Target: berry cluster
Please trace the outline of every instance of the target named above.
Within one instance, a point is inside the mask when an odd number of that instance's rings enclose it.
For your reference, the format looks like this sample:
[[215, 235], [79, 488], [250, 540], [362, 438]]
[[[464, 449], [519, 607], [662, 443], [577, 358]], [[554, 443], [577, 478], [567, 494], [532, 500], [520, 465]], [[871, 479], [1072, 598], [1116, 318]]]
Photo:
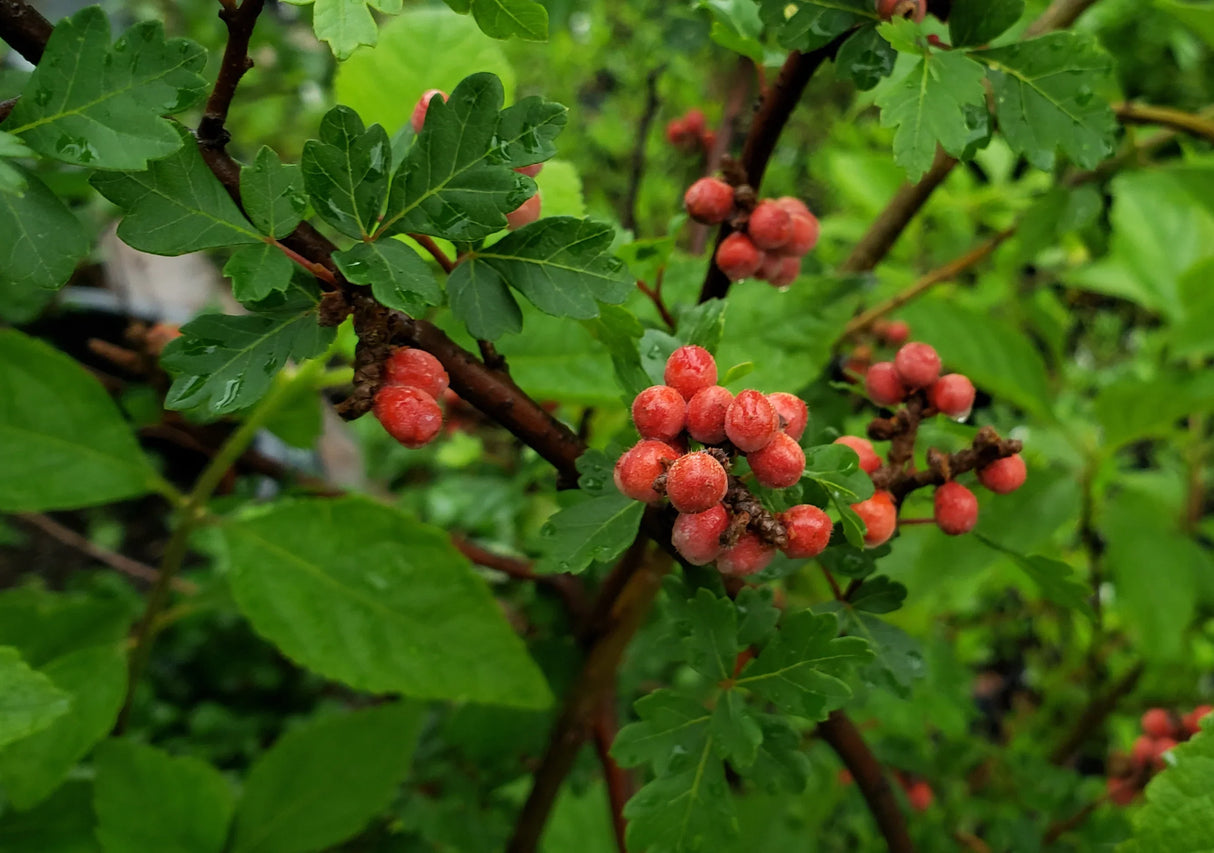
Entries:
[[390, 354], [383, 367], [383, 383], [374, 398], [373, 410], [376, 417], [392, 437], [410, 449], [416, 449], [432, 441], [442, 429], [443, 413], [438, 403], [448, 392], [449, 377], [442, 365], [434, 356], [420, 349], [399, 347]]
[[803, 202], [792, 197], [754, 201], [750, 187], [735, 188], [720, 179], [708, 177], [697, 180], [685, 193], [684, 202], [690, 216], [698, 222], [713, 224], [729, 221], [735, 229], [717, 247], [715, 263], [730, 280], [756, 277], [780, 288], [791, 284], [801, 272], [801, 258], [817, 245], [820, 228], [818, 220]]
[[705, 116], [701, 110], [693, 108], [683, 115], [668, 122], [665, 131], [667, 141], [678, 150], [690, 153], [698, 150], [708, 153], [716, 143], [716, 133], [706, 128]]
[[[906, 795], [910, 807], [916, 811], [921, 812], [926, 811], [934, 802], [934, 791], [928, 782], [921, 778], [917, 778], [898, 768], [891, 768], [892, 774]], [[839, 771], [838, 780], [841, 785], [847, 786], [854, 783], [854, 778], [850, 771], [845, 768]]]
[[[813, 505], [797, 505], [775, 516], [767, 512], [739, 479], [728, 473], [738, 455], [745, 456], [756, 482], [768, 488], [787, 488], [798, 482], [805, 468], [805, 455], [798, 442], [808, 423], [808, 408], [802, 400], [784, 392], [767, 395], [749, 388], [735, 395], [717, 383], [718, 371], [711, 353], [691, 344], [675, 350], [666, 363], [663, 385], [654, 385], [637, 394], [630, 411], [642, 441], [621, 455], [614, 468], [615, 486], [629, 498], [655, 504], [666, 498], [679, 513], [673, 527], [673, 545], [690, 564], [703, 565], [715, 561], [721, 573], [742, 577], [760, 571], [771, 561], [777, 548], [792, 558], [810, 558], [824, 551], [829, 541], [833, 524], [825, 512]], [[691, 441], [699, 443], [702, 449], [690, 450]]]
[[1180, 717], [1162, 708], [1151, 708], [1144, 713], [1141, 719], [1142, 735], [1135, 740], [1128, 757], [1120, 755], [1110, 762], [1110, 775], [1107, 781], [1107, 790], [1110, 800], [1119, 805], [1128, 805], [1145, 786], [1151, 775], [1166, 766], [1165, 754], [1182, 742], [1199, 732], [1201, 719], [1214, 712], [1214, 706], [1203, 705]]

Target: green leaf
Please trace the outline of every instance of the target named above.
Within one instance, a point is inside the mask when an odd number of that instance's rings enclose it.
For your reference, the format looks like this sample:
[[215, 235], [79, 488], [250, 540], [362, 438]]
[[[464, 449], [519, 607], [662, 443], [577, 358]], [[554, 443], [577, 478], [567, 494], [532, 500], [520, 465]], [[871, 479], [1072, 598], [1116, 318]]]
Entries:
[[1093, 615], [1089, 600], [1093, 592], [1088, 585], [1074, 575], [1072, 567], [1062, 561], [1039, 555], [1026, 556], [997, 543], [981, 534], [974, 533], [975, 538], [989, 547], [1006, 555], [1038, 584], [1047, 600], [1064, 607], [1078, 610], [1089, 617]]
[[95, 760], [96, 778], [93, 803], [98, 819], [97, 835], [106, 853], [220, 853], [224, 848], [234, 807], [233, 795], [229, 784], [215, 768], [194, 757], [173, 757], [153, 747], [128, 740], [110, 739], [98, 748]]
[[1024, 0], [953, 0], [948, 16], [949, 36], [953, 48], [986, 44], [1004, 32], [1018, 20], [1024, 11]]
[[42, 667], [41, 672], [59, 688], [72, 696], [72, 712], [56, 718], [48, 727], [0, 750], [0, 781], [11, 804], [18, 809], [27, 809], [42, 801], [60, 785], [69, 771], [113, 726], [124, 698], [126, 685], [126, 656], [123, 643], [89, 648], [67, 654]]
[[683, 757], [701, 750], [709, 736], [711, 715], [700, 702], [667, 688], [660, 688], [636, 700], [634, 708], [640, 720], [620, 728], [611, 748], [611, 755], [625, 768], [647, 763], [653, 764], [656, 774], [665, 775]]
[[249, 224], [205, 163], [187, 131], [180, 129], [184, 143], [174, 155], [152, 162], [146, 171], [137, 172], [95, 173], [89, 181], [101, 194], [124, 210], [126, 214], [118, 228], [118, 237], [134, 248], [154, 254], [174, 256], [209, 248], [260, 242], [262, 238]]
[[884, 78], [890, 75], [894, 69], [897, 53], [892, 44], [879, 33], [876, 26], [868, 25], [862, 27], [846, 39], [837, 52], [835, 63], [840, 72], [853, 80], [859, 90], [864, 91], [871, 89]]
[[13, 166], [25, 188], [20, 195], [0, 190], [0, 232], [7, 236], [0, 246], [0, 292], [6, 300], [19, 297], [22, 291], [37, 289], [55, 289], [63, 285], [90, 249], [90, 240], [77, 218], [57, 196], [38, 178], [20, 166]]
[[0, 194], [8, 193], [18, 196], [22, 195], [27, 185], [25, 171], [18, 166], [4, 162], [4, 158], [25, 158], [35, 156], [35, 152], [29, 148], [17, 137], [9, 133], [0, 131]]
[[56, 686], [47, 676], [32, 669], [24, 662], [16, 649], [8, 646], [0, 646], [0, 748], [44, 729], [69, 710], [72, 697]]
[[1102, 452], [1110, 454], [1128, 443], [1150, 437], [1163, 438], [1184, 427], [1177, 425], [1186, 415], [1210, 411], [1214, 406], [1214, 374], [1173, 373], [1154, 377], [1150, 380], [1127, 378], [1100, 389], [1093, 403], [1093, 413], [1103, 432]]
[[1035, 167], [1052, 169], [1056, 149], [1060, 148], [1078, 166], [1090, 169], [1112, 152], [1118, 124], [1107, 102], [1095, 94], [1095, 90], [1102, 87], [1111, 70], [1111, 60], [1093, 36], [1071, 32], [1059, 32], [1007, 46], [971, 52], [970, 56], [988, 65], [1000, 130], [1013, 150], [1024, 155]]
[[[876, 549], [868, 549], [862, 546], [862, 530], [860, 544], [853, 544], [849, 541], [845, 544], [838, 544], [828, 547], [818, 558], [822, 566], [834, 574], [857, 579], [862, 579], [876, 572], [876, 558], [882, 555], [887, 546]], [[861, 525], [857, 515], [854, 520], [857, 525]]]
[[755, 761], [763, 736], [759, 723], [746, 707], [744, 698], [740, 692], [735, 690], [726, 690], [720, 696], [713, 712], [711, 727], [712, 736], [720, 757], [728, 761], [736, 768], [749, 767]]
[[720, 343], [725, 327], [725, 316], [726, 304], [724, 299], [712, 299], [686, 308], [679, 312], [677, 329], [679, 338], [686, 344], [699, 346], [711, 352], [715, 352]]
[[1191, 2], [1191, 0], [1155, 0], [1155, 7], [1166, 12], [1185, 24], [1209, 46], [1214, 48], [1214, 8], [1203, 2]]
[[707, 589], [701, 588], [691, 600], [677, 610], [680, 615], [676, 628], [683, 636], [689, 665], [713, 682], [719, 682], [732, 677], [738, 653], [737, 632], [737, 613], [733, 602], [727, 598], [719, 598]]
[[848, 599], [850, 605], [858, 610], [876, 614], [893, 612], [901, 607], [907, 595], [906, 586], [883, 575], [878, 575], [865, 581]]
[[303, 177], [300, 165], [283, 164], [273, 150], [263, 146], [258, 152], [253, 163], [242, 168], [240, 176], [241, 198], [246, 212], [254, 225], [265, 234], [279, 240], [290, 234], [303, 218], [307, 205], [303, 190]]
[[232, 255], [223, 268], [223, 275], [232, 280], [234, 298], [243, 303], [262, 300], [274, 293], [284, 291], [290, 286], [294, 272], [294, 264], [278, 247], [268, 243], [259, 243], [239, 247]]
[[110, 23], [100, 8], [92, 5], [58, 22], [10, 117], [4, 122], [5, 129], [44, 155], [67, 163], [101, 169], [132, 170], [145, 168], [148, 162], [171, 154], [183, 145], [183, 137], [164, 116], [185, 110], [205, 94], [207, 82], [202, 75], [207, 57], [203, 47], [184, 39], [165, 40], [162, 25], [152, 20], [137, 24], [110, 46]]
[[182, 335], [168, 344], [162, 356], [162, 365], [175, 376], [166, 399], [166, 407], [178, 410], [200, 409], [213, 417], [249, 407], [264, 395], [277, 372], [290, 360], [301, 360], [313, 357], [325, 351], [335, 337], [335, 329], [317, 325], [318, 292], [312, 284], [304, 284], [297, 277], [288, 291], [274, 294], [264, 302], [257, 305], [258, 313], [238, 316], [211, 314], [198, 317], [181, 328]]
[[549, 160], [556, 154], [555, 138], [563, 131], [568, 119], [568, 109], [563, 105], [531, 95], [501, 111], [498, 124], [496, 146], [491, 149], [491, 160], [513, 168], [531, 165]]
[[13, 330], [0, 330], [0, 510], [12, 512], [75, 508], [113, 502], [151, 491], [155, 475], [130, 429], [101, 384], [79, 364], [40, 341]]
[[29, 665], [38, 668], [63, 655], [86, 647], [117, 642], [125, 637], [133, 617], [130, 606], [126, 602], [80, 593], [56, 593], [34, 586], [23, 586], [0, 592], [0, 646], [14, 646]]
[[784, 792], [799, 793], [805, 789], [811, 770], [811, 765], [802, 745], [802, 736], [792, 725], [786, 716], [756, 713], [751, 716], [759, 725], [762, 742], [753, 764], [748, 767], [735, 767], [739, 772], [747, 777], [755, 784], [771, 793]]
[[371, 243], [359, 243], [347, 250], [333, 253], [333, 259], [341, 272], [351, 283], [370, 285], [376, 300], [387, 307], [418, 316], [426, 306], [441, 304], [442, 292], [429, 267], [410, 247], [395, 239], [387, 238]]
[[610, 354], [617, 383], [629, 400], [642, 390], [653, 384], [640, 362], [639, 343], [645, 330], [632, 312], [614, 305], [602, 305], [599, 317], [585, 323], [588, 329]]
[[442, 531], [419, 523], [393, 509], [356, 497], [279, 502], [260, 515], [226, 525], [223, 532], [229, 551], [231, 583], [236, 602], [256, 630], [301, 665], [361, 690], [535, 708], [552, 701], [547, 685], [480, 578]]
[[746, 586], [736, 595], [735, 604], [739, 619], [737, 638], [738, 645], [744, 647], [763, 643], [769, 638], [779, 619], [780, 612], [773, 604], [774, 595], [770, 587], [760, 587]]
[[1117, 846], [1118, 853], [1210, 853], [1214, 836], [1214, 731], [1211, 727], [1211, 717], [1207, 716], [1202, 732], [1171, 750], [1169, 766], [1151, 780], [1146, 789], [1147, 804], [1133, 815], [1133, 838]]
[[0, 849], [8, 853], [103, 853], [94, 835], [95, 821], [92, 804], [92, 783], [83, 781], [72, 781], [63, 785], [51, 796], [29, 811], [20, 812], [9, 809], [0, 818]]
[[903, 698], [909, 698], [911, 688], [915, 680], [924, 677], [926, 670], [920, 643], [901, 629], [875, 616], [852, 607], [830, 603], [822, 608], [840, 614], [845, 632], [866, 641], [874, 656], [873, 661], [859, 669], [859, 674], [866, 683], [889, 689]]
[[602, 496], [579, 501], [553, 515], [545, 524], [543, 530], [543, 557], [536, 567], [537, 572], [560, 572], [581, 573], [595, 561], [606, 562], [613, 560], [625, 551], [635, 538], [645, 505], [613, 491]]
[[493, 38], [504, 39], [515, 37], [530, 41], [546, 41], [548, 37], [548, 16], [545, 7], [534, 0], [471, 0], [471, 13], [482, 31]]
[[392, 160], [387, 132], [377, 124], [366, 129], [356, 112], [347, 107], [337, 105], [323, 117], [319, 131], [319, 140], [309, 140], [305, 143], [301, 160], [301, 169], [305, 188], [318, 215], [345, 235], [358, 239], [366, 239], [376, 230], [380, 213], [387, 195]]
[[401, 12], [402, 0], [285, 0], [293, 5], [313, 5], [313, 28], [317, 38], [329, 44], [334, 56], [340, 60], [348, 59], [360, 45], [375, 45], [377, 38], [377, 27], [368, 6], [388, 14]]
[[233, 853], [304, 853], [329, 848], [357, 833], [370, 819], [386, 810], [402, 779], [407, 775], [424, 718], [421, 706], [410, 703], [392, 703], [313, 721], [282, 736], [251, 768], [236, 815]]
[[779, 43], [785, 48], [809, 51], [825, 45], [851, 28], [878, 20], [873, 4], [866, 0], [786, 0], [759, 0], [761, 13], [766, 25], [777, 28]]
[[623, 813], [627, 821], [626, 840], [628, 848], [656, 853], [699, 850], [737, 834], [738, 824], [721, 760], [715, 757], [713, 739], [709, 737], [698, 751], [680, 760], [677, 770], [668, 775], [660, 775], [640, 789], [626, 804]]
[[1178, 283], [1178, 298], [1183, 311], [1182, 317], [1176, 321], [1168, 335], [1168, 343], [1174, 356], [1178, 358], [1199, 358], [1214, 352], [1214, 340], [1208, 333], [1207, 318], [1214, 314], [1214, 290], [1207, 285], [1214, 273], [1214, 255], [1189, 267], [1180, 277]]
[[971, 139], [970, 127], [958, 119], [968, 106], [982, 106], [985, 102], [982, 67], [961, 51], [944, 51], [925, 54], [898, 86], [889, 88], [878, 97], [877, 104], [882, 109], [881, 124], [887, 127], [897, 127], [893, 145], [895, 161], [904, 168], [912, 181], [919, 179], [931, 166], [938, 142], [952, 156], [959, 156]]
[[758, 66], [767, 63], [766, 50], [761, 38], [763, 23], [755, 3], [750, 0], [699, 0], [696, 7], [710, 10], [713, 20], [710, 36], [713, 41], [729, 50], [752, 59]]

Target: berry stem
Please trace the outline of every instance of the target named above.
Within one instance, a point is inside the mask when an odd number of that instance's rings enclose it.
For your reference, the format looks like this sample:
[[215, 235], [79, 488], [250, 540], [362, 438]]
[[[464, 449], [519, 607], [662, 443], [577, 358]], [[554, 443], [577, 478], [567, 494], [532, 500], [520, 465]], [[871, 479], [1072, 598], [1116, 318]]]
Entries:
[[847, 597], [835, 578], [832, 572], [824, 565], [820, 565], [821, 569], [832, 590], [833, 595], [837, 601], [846, 601]]
[[435, 260], [445, 272], [450, 273], [456, 265], [436, 243], [431, 237], [421, 234], [410, 233], [408, 236], [424, 248]]

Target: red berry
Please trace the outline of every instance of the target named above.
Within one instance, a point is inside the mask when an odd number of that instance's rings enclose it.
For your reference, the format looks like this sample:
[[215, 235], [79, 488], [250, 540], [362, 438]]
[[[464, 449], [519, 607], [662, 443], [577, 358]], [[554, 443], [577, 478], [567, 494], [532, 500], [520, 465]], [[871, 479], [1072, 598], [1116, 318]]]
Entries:
[[796, 559], [806, 559], [818, 556], [828, 545], [832, 530], [832, 523], [828, 515], [815, 505], [795, 505], [776, 517], [785, 525], [788, 543], [782, 550], [788, 557]]
[[971, 412], [975, 396], [975, 389], [971, 381], [965, 375], [953, 373], [942, 376], [930, 386], [928, 395], [931, 402], [941, 413], [951, 418], [965, 419]]
[[1163, 708], [1151, 708], [1143, 714], [1141, 720], [1141, 726], [1144, 733], [1149, 736], [1156, 739], [1172, 737], [1175, 733], [1175, 727], [1171, 715]]
[[876, 11], [879, 16], [886, 20], [896, 17], [908, 17], [917, 22], [922, 21], [927, 11], [926, 0], [877, 0]]
[[673, 448], [663, 442], [654, 440], [642, 440], [620, 456], [614, 468], [614, 481], [618, 490], [629, 498], [647, 503], [656, 503], [663, 497], [653, 489], [653, 482], [660, 475], [665, 472], [669, 464], [679, 458], [679, 453]]
[[728, 489], [728, 476], [719, 461], [706, 452], [698, 451], [681, 456], [671, 464], [667, 472], [666, 494], [674, 508], [683, 513], [698, 513], [706, 511], [723, 500]]
[[448, 95], [440, 89], [430, 89], [423, 94], [415, 106], [410, 119], [410, 123], [412, 128], [415, 133], [420, 133], [424, 123], [430, 101], [436, 96], [440, 96], [445, 103], [448, 99]]
[[865, 373], [865, 388], [873, 402], [880, 406], [893, 406], [902, 401], [906, 395], [906, 389], [898, 375], [893, 362], [878, 362], [870, 366]]
[[801, 272], [801, 261], [800, 257], [784, 256], [775, 256], [779, 262], [778, 267], [774, 273], [765, 278], [773, 287], [784, 288], [792, 284], [799, 276]]
[[444, 395], [448, 388], [450, 378], [438, 359], [424, 350], [405, 347], [400, 347], [393, 350], [384, 364], [384, 384], [410, 386], [424, 391], [436, 400]]
[[734, 576], [746, 576], [759, 572], [769, 564], [775, 555], [775, 548], [761, 539], [754, 533], [749, 531], [743, 534], [734, 546], [724, 551], [717, 560], [717, 568], [723, 574]]
[[717, 138], [716, 132], [712, 130], [706, 130], [701, 134], [700, 143], [705, 152], [711, 151], [715, 146]]
[[786, 211], [791, 217], [800, 216], [813, 216], [805, 203], [801, 200], [797, 198], [789, 196], [784, 196], [774, 200], [774, 203]]
[[676, 389], [689, 402], [699, 391], [715, 385], [717, 380], [717, 366], [713, 357], [706, 349], [693, 345], [685, 345], [675, 350], [668, 359], [665, 367], [664, 378], [667, 385]]
[[780, 276], [785, 258], [782, 254], [771, 252], [763, 253], [763, 259], [759, 269], [754, 276], [760, 280], [769, 281]]
[[1155, 752], [1152, 763], [1156, 770], [1162, 770], [1168, 765], [1164, 755], [1177, 746], [1177, 741], [1170, 737], [1163, 737], [1153, 741]]
[[1121, 806], [1129, 805], [1136, 798], [1137, 790], [1130, 779], [1110, 778], [1106, 782], [1106, 789], [1110, 800], [1115, 804]]
[[730, 185], [716, 178], [706, 177], [695, 181], [685, 193], [684, 202], [689, 215], [698, 222], [709, 224], [717, 224], [729, 217], [734, 205], [734, 191]]
[[735, 232], [726, 237], [718, 247], [715, 256], [715, 263], [729, 279], [735, 281], [756, 275], [765, 257], [746, 234]]
[[909, 336], [909, 325], [904, 321], [899, 320], [891, 321], [880, 320], [873, 325], [873, 333], [889, 346], [901, 346]]
[[697, 392], [688, 403], [686, 420], [688, 432], [692, 438], [704, 444], [720, 444], [726, 440], [725, 421], [726, 412], [734, 399], [733, 394], [723, 387], [714, 385]]
[[683, 119], [687, 132], [697, 135], [701, 134], [705, 128], [705, 117], [703, 112], [697, 108], [692, 108], [684, 115]]
[[780, 250], [785, 254], [800, 257], [805, 255], [815, 247], [820, 235], [820, 224], [816, 217], [809, 213], [802, 215], [792, 215], [793, 232], [789, 242]]
[[442, 427], [442, 411], [433, 397], [419, 388], [402, 385], [384, 385], [376, 395], [373, 404], [374, 414], [391, 436], [408, 448], [415, 449], [427, 444], [437, 436]]
[[756, 206], [749, 217], [747, 232], [756, 246], [764, 250], [779, 250], [793, 238], [792, 219], [788, 212], [773, 201], [763, 201]]
[[927, 810], [934, 803], [934, 792], [927, 782], [920, 780], [912, 783], [906, 788], [906, 792], [909, 804], [914, 810], [922, 812]]
[[951, 480], [938, 487], [934, 494], [934, 518], [939, 528], [948, 535], [959, 535], [969, 532], [976, 525], [978, 517], [978, 501], [974, 494], [966, 487]]
[[763, 448], [772, 440], [779, 430], [779, 414], [767, 397], [756, 390], [747, 389], [740, 392], [728, 408], [725, 417], [725, 431], [728, 438], [738, 449], [746, 454]]
[[888, 541], [894, 534], [897, 524], [897, 511], [892, 494], [887, 491], [879, 490], [867, 500], [851, 505], [851, 509], [857, 513], [866, 526], [864, 541], [867, 547], [876, 547]]
[[541, 209], [540, 194], [537, 192], [516, 209], [506, 214], [507, 226], [508, 230], [515, 230], [536, 221], [540, 217]]
[[905, 387], [912, 390], [930, 386], [939, 376], [941, 365], [940, 357], [931, 345], [918, 342], [912, 342], [902, 346], [895, 355], [894, 365], [898, 378]]
[[770, 442], [762, 448], [747, 455], [747, 460], [758, 482], [764, 486], [771, 488], [787, 488], [797, 483], [805, 470], [805, 457], [804, 452], [796, 440], [783, 432], [777, 432]]
[[677, 437], [684, 429], [686, 417], [686, 402], [680, 393], [667, 385], [655, 385], [641, 391], [634, 399], [631, 409], [632, 418], [642, 438], [669, 441]]
[[681, 148], [685, 146], [690, 136], [685, 119], [681, 117], [670, 120], [667, 124], [665, 132], [668, 142], [677, 147]]
[[998, 494], [1007, 494], [1016, 490], [1026, 481], [1026, 464], [1018, 453], [998, 460], [978, 470], [977, 475], [980, 483], [989, 490]]
[[1156, 751], [1155, 745], [1156, 741], [1152, 738], [1146, 735], [1141, 735], [1135, 740], [1131, 750], [1131, 759], [1134, 764], [1144, 767], [1150, 764], [1155, 757]]
[[537, 163], [527, 166], [515, 167], [513, 170], [528, 177], [535, 178], [543, 168], [544, 164], [542, 163]]
[[807, 425], [809, 416], [807, 404], [801, 399], [792, 394], [784, 392], [776, 392], [766, 396], [780, 416], [783, 431], [795, 440], [800, 440]]
[[859, 458], [859, 468], [870, 475], [882, 466], [882, 461], [869, 440], [856, 436], [845, 435], [837, 438], [833, 443], [843, 445], [853, 450]]
[[672, 542], [676, 550], [692, 565], [704, 565], [717, 559], [723, 549], [720, 540], [721, 535], [725, 533], [730, 523], [730, 515], [723, 505], [718, 504], [704, 512], [679, 514], [673, 526]]
[[1196, 708], [1188, 714], [1184, 715], [1183, 722], [1184, 727], [1188, 734], [1193, 735], [1197, 734], [1201, 728], [1201, 720], [1208, 715], [1214, 712], [1214, 706], [1207, 705], [1203, 705]]

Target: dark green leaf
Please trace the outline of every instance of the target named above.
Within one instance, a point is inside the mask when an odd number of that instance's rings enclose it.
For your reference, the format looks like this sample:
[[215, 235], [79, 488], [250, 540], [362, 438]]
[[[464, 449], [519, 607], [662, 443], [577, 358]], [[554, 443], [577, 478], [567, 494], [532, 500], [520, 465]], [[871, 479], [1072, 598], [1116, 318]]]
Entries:
[[536, 567], [536, 571], [581, 573], [595, 561], [605, 562], [615, 559], [633, 542], [645, 505], [613, 491], [602, 496], [579, 501], [553, 515], [545, 524], [543, 530], [543, 557]]
[[802, 745], [802, 736], [784, 716], [771, 714], [754, 714], [753, 718], [758, 722], [762, 737], [762, 743], [754, 763], [748, 767], [736, 769], [756, 784], [771, 793], [784, 792], [797, 793], [804, 790], [811, 771], [811, 765]]
[[754, 763], [763, 737], [759, 724], [747, 708], [742, 694], [735, 690], [726, 690], [719, 697], [711, 720], [711, 731], [715, 746], [720, 757], [728, 761], [736, 768], [745, 768]]
[[736, 611], [740, 617], [737, 634], [737, 644], [743, 647], [764, 643], [772, 633], [779, 619], [780, 612], [773, 604], [773, 593], [770, 587], [761, 587], [745, 586], [735, 598]]
[[568, 119], [568, 109], [562, 105], [536, 96], [529, 96], [501, 111], [497, 131], [497, 144], [492, 150], [491, 159], [503, 165], [514, 167], [526, 166], [552, 159], [557, 150], [554, 141], [564, 128]]
[[835, 63], [840, 72], [853, 80], [859, 90], [864, 91], [872, 88], [893, 71], [897, 53], [891, 44], [879, 34], [876, 27], [871, 24], [862, 27], [844, 41], [840, 47], [835, 59]]
[[699, 702], [667, 688], [660, 688], [636, 700], [635, 710], [641, 721], [629, 724], [620, 729], [611, 747], [611, 754], [625, 768], [647, 763], [652, 764], [657, 774], [665, 775], [680, 758], [702, 750], [709, 736], [710, 712]]
[[266, 242], [238, 247], [223, 268], [223, 274], [232, 280], [234, 298], [243, 303], [261, 301], [273, 293], [286, 290], [290, 286], [294, 272], [294, 263], [277, 247]]
[[619, 454], [591, 448], [582, 453], [575, 462], [576, 467], [579, 472], [578, 487], [585, 494], [595, 497], [616, 493], [613, 480], [614, 466]]
[[522, 313], [520, 307], [499, 275], [478, 258], [474, 256], [464, 259], [449, 275], [447, 283], [448, 300], [451, 311], [465, 326], [469, 334], [478, 339], [495, 340], [507, 333], [516, 333], [522, 330]]
[[359, 243], [347, 250], [334, 253], [333, 260], [346, 278], [353, 283], [371, 286], [373, 295], [382, 305], [414, 315], [420, 314], [426, 306], [439, 304], [442, 300], [442, 292], [429, 267], [410, 247], [395, 239], [385, 238], [372, 243]]
[[0, 592], [0, 645], [16, 647], [24, 660], [33, 667], [38, 668], [63, 655], [86, 647], [117, 642], [126, 636], [133, 615], [129, 606], [123, 602], [77, 593], [56, 593], [34, 586], [23, 586]]
[[90, 241], [79, 221], [60, 199], [38, 178], [19, 166], [13, 166], [25, 187], [21, 195], [0, 191], [0, 232], [7, 236], [0, 246], [0, 294], [7, 300], [18, 298], [25, 292], [36, 289], [56, 289], [65, 283], [78, 264], [89, 252]]
[[777, 28], [779, 43], [786, 48], [809, 51], [825, 45], [851, 28], [878, 20], [873, 3], [867, 0], [788, 0], [759, 0], [763, 19], [768, 26]]
[[44, 729], [70, 709], [71, 696], [60, 689], [45, 675], [32, 669], [24, 662], [16, 649], [8, 646], [0, 646], [0, 748]]
[[4, 158], [25, 158], [35, 156], [35, 152], [23, 144], [19, 138], [9, 133], [0, 131], [0, 194], [11, 194], [19, 196], [23, 193], [27, 185], [26, 172], [16, 165], [5, 162]]
[[10, 809], [0, 818], [0, 849], [8, 853], [103, 853], [94, 835], [95, 821], [92, 804], [92, 783], [83, 781], [72, 781], [63, 785], [50, 797], [29, 811], [18, 812]]
[[388, 14], [401, 12], [402, 0], [285, 0], [294, 5], [313, 5], [313, 28], [318, 39], [328, 43], [335, 57], [341, 60], [348, 59], [360, 45], [375, 45], [377, 38], [377, 27], [368, 6]]
[[1214, 832], [1214, 732], [1211, 728], [1212, 716], [1206, 716], [1203, 731], [1188, 742], [1173, 748], [1164, 771], [1152, 779], [1146, 789], [1147, 804], [1133, 815], [1133, 838], [1117, 847], [1117, 853], [1209, 853]]
[[376, 231], [380, 213], [387, 195], [392, 157], [387, 133], [378, 124], [366, 129], [360, 117], [348, 107], [336, 106], [325, 115], [319, 128], [319, 139], [305, 142], [300, 165], [305, 188], [318, 215], [347, 236], [363, 240]]
[[679, 312], [677, 330], [678, 336], [685, 344], [699, 346], [711, 352], [715, 352], [724, 333], [726, 304], [724, 299], [711, 299], [705, 302], [688, 307]]
[[733, 803], [725, 777], [723, 763], [714, 753], [711, 736], [697, 752], [684, 757], [669, 775], [660, 775], [642, 788], [628, 801], [623, 812], [627, 822], [626, 840], [629, 849], [644, 850], [654, 853], [676, 853], [703, 849], [737, 834], [738, 826]]
[[303, 218], [307, 204], [304, 196], [301, 166], [291, 164], [283, 164], [273, 150], [263, 146], [259, 151], [253, 163], [242, 168], [240, 176], [241, 197], [244, 208], [253, 224], [266, 235], [280, 239], [290, 234]]
[[882, 549], [875, 550], [852, 544], [849, 539], [848, 544], [839, 544], [828, 547], [818, 558], [819, 562], [828, 570], [834, 574], [859, 579], [869, 576], [877, 570], [875, 558], [881, 555]]
[[867, 683], [886, 687], [904, 698], [909, 697], [911, 688], [915, 680], [923, 677], [926, 673], [923, 653], [919, 642], [901, 629], [872, 614], [849, 608], [844, 608], [840, 611], [847, 634], [865, 639], [875, 657], [873, 661], [858, 671]]
[[548, 12], [542, 4], [533, 0], [471, 0], [471, 12], [481, 30], [492, 38], [503, 39], [514, 37], [530, 41], [546, 41], [548, 36]]
[[907, 588], [902, 584], [883, 575], [879, 575], [868, 579], [848, 598], [849, 604], [858, 610], [873, 613], [889, 613], [900, 608], [907, 595]]
[[1059, 560], [1039, 555], [1026, 556], [999, 544], [979, 534], [974, 534], [977, 539], [992, 548], [1010, 557], [1016, 565], [1028, 574], [1038, 585], [1047, 599], [1060, 606], [1078, 610], [1090, 617], [1092, 612], [1089, 600], [1092, 592], [1088, 585], [1076, 577], [1071, 566]]
[[680, 619], [676, 629], [683, 635], [688, 664], [712, 682], [719, 682], [732, 677], [738, 653], [736, 608], [729, 598], [718, 598], [709, 589], [700, 588], [692, 599], [679, 609]]
[[642, 366], [639, 351], [639, 344], [645, 329], [630, 311], [614, 305], [602, 305], [599, 317], [586, 323], [594, 336], [610, 353], [616, 379], [625, 396], [629, 399], [653, 383]]
[[953, 0], [948, 16], [949, 36], [953, 47], [961, 47], [986, 44], [1001, 34], [1015, 23], [1024, 11], [1024, 0]]

